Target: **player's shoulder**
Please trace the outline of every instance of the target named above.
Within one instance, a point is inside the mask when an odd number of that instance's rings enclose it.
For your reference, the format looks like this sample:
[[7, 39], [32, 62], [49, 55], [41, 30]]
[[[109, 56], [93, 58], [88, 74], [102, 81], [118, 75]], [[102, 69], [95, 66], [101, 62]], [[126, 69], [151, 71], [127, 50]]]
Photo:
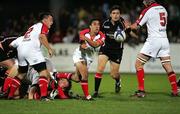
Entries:
[[110, 22], [111, 24], [110, 18], [109, 18], [105, 20], [102, 25], [102, 28], [110, 28]]
[[119, 21], [124, 23], [125, 21], [123, 17], [120, 17]]
[[163, 6], [157, 3], [154, 3], [150, 5], [151, 6], [146, 7], [142, 10], [141, 14], [151, 13], [151, 11], [152, 11], [156, 8], [162, 7], [163, 9]]
[[100, 31], [97, 33], [101, 36], [105, 37], [105, 34], [101, 31]]
[[36, 23], [33, 25], [31, 26], [37, 26], [38, 27], [43, 26], [43, 23], [39, 22], [37, 23]]
[[111, 19], [110, 18], [106, 19], [103, 23], [103, 26], [108, 25], [111, 21]]
[[89, 27], [88, 29], [84, 29], [79, 32], [81, 34], [85, 34], [90, 32], [90, 31]]

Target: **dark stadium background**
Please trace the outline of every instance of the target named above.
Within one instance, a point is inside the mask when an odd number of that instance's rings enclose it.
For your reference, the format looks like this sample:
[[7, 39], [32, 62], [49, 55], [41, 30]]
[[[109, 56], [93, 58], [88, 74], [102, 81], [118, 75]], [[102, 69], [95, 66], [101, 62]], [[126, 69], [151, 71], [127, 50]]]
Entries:
[[[64, 42], [63, 39], [68, 33], [74, 35], [72, 42], [78, 42], [78, 31], [83, 28], [88, 26], [87, 25], [90, 18], [97, 17], [103, 21], [108, 15], [108, 10], [111, 6], [118, 3], [121, 7], [122, 14], [130, 17], [130, 21], [134, 22], [142, 8], [142, 0], [27, 0], [1, 0], [0, 3], [0, 36], [22, 35], [27, 29], [32, 24], [37, 21], [38, 13], [44, 11], [52, 11], [55, 16], [55, 22], [52, 29], [51, 29], [49, 38], [50, 42], [55, 43], [60, 43]], [[170, 42], [176, 43], [180, 43], [180, 10], [179, 5], [180, 7], [179, 1], [175, 0], [156, 0], [159, 2], [164, 6], [165, 6], [169, 13], [168, 26], [168, 35]], [[144, 28], [140, 37], [140, 42], [144, 42], [146, 33]], [[138, 44], [139, 41], [125, 41], [131, 44]], [[103, 8], [107, 10], [103, 11]]]

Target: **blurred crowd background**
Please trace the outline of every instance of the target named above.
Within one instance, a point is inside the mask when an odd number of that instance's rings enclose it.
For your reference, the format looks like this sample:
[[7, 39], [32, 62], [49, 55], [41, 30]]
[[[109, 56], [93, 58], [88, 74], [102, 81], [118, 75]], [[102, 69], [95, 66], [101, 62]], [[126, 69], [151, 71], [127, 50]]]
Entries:
[[[103, 21], [109, 17], [109, 8], [113, 5], [118, 4], [121, 8], [121, 13], [123, 18], [131, 22], [135, 22], [143, 7], [142, 0], [27, 0], [0, 0], [0, 35], [3, 36], [22, 35], [27, 31], [28, 27], [37, 22], [37, 18], [39, 13], [43, 11], [51, 11], [54, 16], [54, 23], [49, 35], [49, 41], [54, 44], [57, 43], [73, 43], [78, 42], [79, 37], [78, 34], [79, 30], [88, 27], [89, 20], [95, 17], [101, 19], [103, 23]], [[180, 6], [179, 1], [175, 0], [157, 0], [157, 2], [161, 3], [167, 10], [169, 14], [168, 21], [167, 31], [169, 40], [172, 43], [180, 43]], [[133, 46], [140, 42], [144, 42], [146, 37], [146, 31], [145, 26], [139, 33], [139, 40], [135, 40], [130, 38], [128, 38], [126, 42]]]

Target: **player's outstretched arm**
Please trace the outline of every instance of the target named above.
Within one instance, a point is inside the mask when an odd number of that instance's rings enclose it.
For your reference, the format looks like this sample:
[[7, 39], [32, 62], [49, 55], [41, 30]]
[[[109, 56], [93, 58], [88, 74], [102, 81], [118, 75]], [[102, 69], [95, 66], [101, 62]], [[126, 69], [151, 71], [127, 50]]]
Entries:
[[45, 34], [40, 34], [40, 38], [39, 36], [40, 41], [48, 50], [48, 52], [51, 58], [53, 56], [54, 52], [50, 45], [49, 44], [49, 43]]

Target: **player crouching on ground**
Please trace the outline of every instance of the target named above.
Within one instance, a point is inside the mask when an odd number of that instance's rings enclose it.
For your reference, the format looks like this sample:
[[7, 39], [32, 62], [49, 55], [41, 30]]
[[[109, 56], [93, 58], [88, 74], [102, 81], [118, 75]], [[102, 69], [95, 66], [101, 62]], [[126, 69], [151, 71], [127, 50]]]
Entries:
[[[48, 95], [50, 99], [55, 99], [53, 98], [62, 99], [66, 99], [70, 98], [69, 92], [71, 88], [72, 84], [71, 85], [71, 80], [66, 78], [64, 78], [64, 76], [68, 77], [68, 75], [72, 75], [72, 73], [67, 73], [53, 72], [55, 73], [51, 73], [51, 78], [48, 85]], [[34, 82], [35, 83], [31, 82], [33, 83], [31, 86], [29, 90], [28, 99], [36, 99], [36, 100], [40, 99], [40, 95], [39, 86], [38, 84]], [[38, 77], [38, 73], [36, 72], [34, 75], [33, 73], [34, 77]], [[31, 72], [34, 72], [33, 68]], [[62, 77], [63, 75], [63, 79]]]

